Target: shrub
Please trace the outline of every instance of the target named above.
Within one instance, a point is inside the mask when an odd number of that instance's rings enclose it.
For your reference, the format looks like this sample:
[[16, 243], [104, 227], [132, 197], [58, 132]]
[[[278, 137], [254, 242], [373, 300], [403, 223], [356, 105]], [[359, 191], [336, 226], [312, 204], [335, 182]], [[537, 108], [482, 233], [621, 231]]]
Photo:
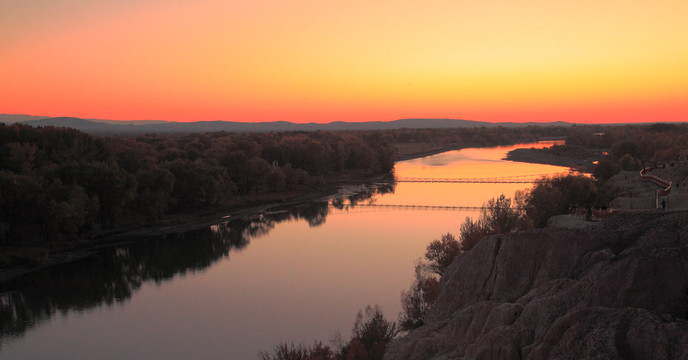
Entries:
[[418, 261], [415, 268], [415, 279], [408, 292], [402, 290], [401, 297], [402, 311], [399, 315], [399, 326], [402, 331], [408, 331], [419, 327], [424, 324], [424, 318], [439, 294], [439, 282], [436, 277], [428, 276], [424, 271], [426, 267], [421, 261]]
[[373, 307], [369, 305], [364, 311], [359, 311], [356, 318], [352, 334], [352, 338], [347, 345], [343, 348], [339, 358], [350, 360], [382, 360], [388, 344], [395, 338], [398, 333], [396, 323], [387, 321], [385, 318], [379, 305]]
[[591, 178], [581, 175], [568, 174], [570, 175], [555, 177], [539, 183], [534, 187], [532, 191], [521, 200], [527, 216], [532, 223], [537, 227], [544, 227], [550, 217], [557, 215], [566, 214], [571, 204], [576, 204], [579, 206], [588, 207], [593, 206], [597, 198], [597, 189], [594, 182]]
[[432, 241], [427, 247], [425, 257], [429, 262], [428, 266], [432, 271], [441, 276], [452, 262], [455, 257], [462, 251], [461, 244], [452, 234], [449, 233], [442, 235], [441, 239]]
[[335, 360], [334, 354], [329, 347], [316, 340], [313, 345], [309, 346], [302, 344], [296, 345], [292, 343], [291, 344], [281, 343], [274, 347], [274, 354], [262, 351], [258, 353], [258, 358], [261, 360]]

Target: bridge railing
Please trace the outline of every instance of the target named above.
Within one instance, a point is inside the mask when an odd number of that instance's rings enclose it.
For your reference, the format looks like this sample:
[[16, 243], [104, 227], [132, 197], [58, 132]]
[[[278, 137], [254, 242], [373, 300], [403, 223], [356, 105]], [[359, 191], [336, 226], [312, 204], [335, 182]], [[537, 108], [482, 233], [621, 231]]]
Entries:
[[398, 182], [415, 182], [438, 183], [537, 183], [545, 181], [547, 177], [550, 177], [568, 174], [566, 173], [551, 173], [549, 174], [538, 174], [522, 175], [498, 177], [484, 177], [462, 178], [440, 178], [418, 177], [398, 177], [394, 180]]

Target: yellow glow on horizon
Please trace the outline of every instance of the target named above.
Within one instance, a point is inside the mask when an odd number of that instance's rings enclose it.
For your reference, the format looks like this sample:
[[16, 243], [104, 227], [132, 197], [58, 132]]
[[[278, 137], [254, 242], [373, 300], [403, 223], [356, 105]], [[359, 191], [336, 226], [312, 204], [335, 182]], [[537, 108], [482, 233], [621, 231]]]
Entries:
[[392, 120], [405, 117], [448, 117], [490, 121], [552, 121], [566, 118], [574, 110], [590, 121], [688, 121], [688, 23], [684, 19], [688, 11], [687, 1], [565, 2], [528, 1], [524, 2], [493, 1], [468, 3], [452, 1], [391, 2], [245, 1], [166, 2], [154, 0], [122, 4], [76, 0], [64, 2], [38, 0], [40, 7], [10, 3], [0, 6], [0, 35], [3, 54], [0, 59], [0, 112], [124, 119], [276, 121]]

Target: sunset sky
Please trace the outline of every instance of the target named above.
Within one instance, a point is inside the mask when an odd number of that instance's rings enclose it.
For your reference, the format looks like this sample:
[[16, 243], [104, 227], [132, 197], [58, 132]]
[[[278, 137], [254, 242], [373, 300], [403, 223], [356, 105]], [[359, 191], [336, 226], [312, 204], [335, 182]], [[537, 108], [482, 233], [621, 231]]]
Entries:
[[0, 113], [128, 120], [157, 119], [177, 121], [207, 120], [320, 122], [343, 121], [387, 121], [403, 118], [450, 118], [489, 121], [653, 122], [658, 121], [688, 121], [688, 0], [562, 1], [370, 1], [292, 0], [288, 1], [162, 0], [5, 0], [0, 2]]

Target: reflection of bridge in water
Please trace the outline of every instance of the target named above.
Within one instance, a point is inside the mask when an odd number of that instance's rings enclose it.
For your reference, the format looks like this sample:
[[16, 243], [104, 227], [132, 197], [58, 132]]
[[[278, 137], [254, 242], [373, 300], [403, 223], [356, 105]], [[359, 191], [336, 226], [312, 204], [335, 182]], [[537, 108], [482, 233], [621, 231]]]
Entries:
[[539, 183], [545, 181], [546, 177], [551, 177], [565, 174], [567, 173], [551, 173], [549, 174], [537, 174], [513, 176], [491, 177], [454, 178], [432, 178], [410, 177], [397, 177], [395, 182], [420, 183], [491, 183], [514, 184], [526, 184]]

